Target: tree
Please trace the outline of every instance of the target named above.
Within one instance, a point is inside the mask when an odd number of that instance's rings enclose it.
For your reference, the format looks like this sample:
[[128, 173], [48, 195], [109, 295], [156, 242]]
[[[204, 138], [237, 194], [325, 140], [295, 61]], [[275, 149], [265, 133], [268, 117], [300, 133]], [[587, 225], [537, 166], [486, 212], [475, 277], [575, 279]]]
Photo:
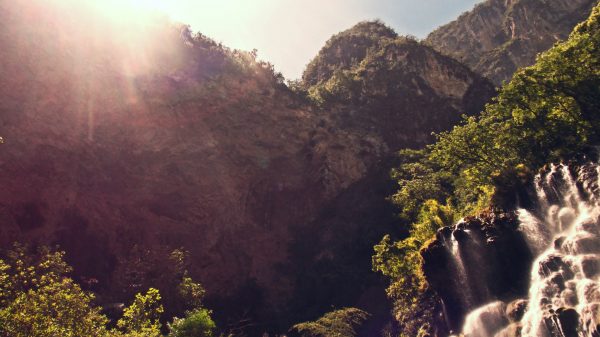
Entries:
[[134, 301], [129, 307], [124, 310], [123, 316], [117, 323], [118, 328], [122, 329], [126, 333], [141, 333], [145, 336], [150, 337], [157, 336], [161, 336], [160, 329], [161, 328], [160, 317], [164, 310], [162, 305], [160, 304], [161, 298], [159, 291], [151, 287], [146, 294], [136, 294]]
[[315, 321], [300, 323], [293, 326], [292, 329], [297, 331], [304, 337], [352, 337], [357, 335], [356, 328], [360, 326], [368, 318], [369, 314], [362, 310], [354, 308], [343, 308], [345, 309], [336, 310], [328, 313]]
[[173, 323], [169, 325], [170, 332], [168, 336], [171, 337], [213, 337], [213, 331], [217, 328], [211, 317], [211, 311], [202, 308], [187, 312], [185, 319], [174, 318]]
[[34, 254], [27, 254], [27, 247], [16, 245], [14, 249], [8, 253], [7, 262], [0, 260], [0, 335], [16, 337], [55, 337], [104, 336], [107, 332], [106, 328], [107, 318], [100, 314], [100, 309], [91, 305], [94, 295], [85, 292], [66, 275], [71, 269], [63, 260], [64, 252], [52, 252], [46, 248], [42, 248]]

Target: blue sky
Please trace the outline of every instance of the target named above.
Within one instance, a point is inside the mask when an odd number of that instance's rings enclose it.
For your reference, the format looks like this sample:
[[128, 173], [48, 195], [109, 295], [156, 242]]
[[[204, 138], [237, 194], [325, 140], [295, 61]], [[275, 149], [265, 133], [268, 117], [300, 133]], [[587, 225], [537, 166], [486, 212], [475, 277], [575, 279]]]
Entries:
[[156, 3], [176, 21], [191, 24], [193, 31], [198, 31], [230, 47], [247, 50], [257, 49], [259, 58], [270, 62], [289, 79], [299, 78], [306, 65], [333, 34], [348, 28], [363, 20], [381, 19], [396, 30], [400, 34], [410, 34], [421, 38], [437, 27], [454, 19], [461, 13], [469, 9], [482, 0], [173, 0]]

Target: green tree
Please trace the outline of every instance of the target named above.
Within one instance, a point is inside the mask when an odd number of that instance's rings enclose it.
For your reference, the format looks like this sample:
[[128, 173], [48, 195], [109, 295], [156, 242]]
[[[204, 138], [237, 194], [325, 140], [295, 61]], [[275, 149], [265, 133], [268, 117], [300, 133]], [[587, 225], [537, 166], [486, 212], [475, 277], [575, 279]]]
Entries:
[[25, 246], [16, 245], [14, 249], [8, 253], [6, 262], [0, 259], [0, 335], [18, 337], [104, 336], [107, 332], [105, 326], [108, 321], [106, 317], [100, 314], [100, 309], [92, 306], [94, 296], [85, 292], [67, 276], [71, 269], [63, 260], [64, 252], [52, 252], [46, 248], [41, 248], [34, 254], [28, 254]]
[[441, 204], [435, 200], [428, 200], [423, 205], [418, 217], [418, 222], [412, 225], [409, 236], [405, 240], [393, 241], [389, 235], [385, 236], [379, 244], [374, 247], [375, 253], [372, 258], [373, 270], [390, 277], [391, 283], [387, 290], [388, 295], [394, 302], [394, 314], [404, 330], [402, 336], [416, 336], [419, 330], [426, 331], [429, 323], [433, 318], [432, 299], [436, 296], [429, 291], [428, 285], [422, 270], [422, 258], [420, 254], [420, 249], [425, 246], [433, 237], [437, 229], [452, 224], [456, 219], [456, 211], [450, 206]]
[[293, 326], [292, 329], [298, 331], [303, 337], [352, 337], [357, 335], [356, 329], [368, 318], [369, 314], [359, 309], [353, 308], [345, 308], [327, 313], [323, 316], [315, 321], [300, 323]]
[[216, 327], [216, 325], [211, 317], [211, 312], [205, 308], [200, 308], [187, 313], [185, 318], [180, 319], [178, 318], [174, 318], [173, 323], [169, 325], [169, 337], [212, 337]]
[[136, 294], [135, 298], [132, 304], [124, 310], [123, 316], [117, 323], [117, 327], [124, 331], [126, 334], [137, 333], [142, 333], [145, 337], [161, 336], [160, 330], [161, 328], [160, 317], [164, 310], [162, 305], [160, 304], [161, 298], [159, 291], [151, 287], [146, 294]]
[[395, 242], [387, 235], [375, 248], [372, 267], [392, 280], [387, 294], [395, 301], [395, 312], [406, 336], [427, 335], [431, 312], [428, 308], [427, 283], [422, 272], [420, 250], [441, 225], [450, 224], [459, 217], [478, 212], [504, 199], [499, 194], [516, 180], [521, 180], [547, 163], [573, 158], [584, 152], [586, 148], [600, 144], [600, 4], [593, 11], [589, 19], [576, 27], [568, 40], [558, 44], [538, 57], [535, 65], [519, 70], [510, 82], [501, 89], [498, 96], [479, 116], [466, 118], [461, 125], [438, 135], [437, 142], [420, 151], [405, 151], [402, 155], [402, 165], [392, 173], [400, 185], [392, 200], [401, 208], [404, 221], [412, 224], [408, 238]]

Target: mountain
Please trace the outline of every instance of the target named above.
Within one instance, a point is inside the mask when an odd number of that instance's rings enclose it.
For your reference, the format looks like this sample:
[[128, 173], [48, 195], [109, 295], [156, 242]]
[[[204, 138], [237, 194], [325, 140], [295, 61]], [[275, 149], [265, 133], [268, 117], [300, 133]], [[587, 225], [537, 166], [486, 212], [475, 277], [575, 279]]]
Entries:
[[419, 151], [403, 151], [404, 162], [394, 171], [401, 189], [393, 196], [400, 209], [417, 209], [416, 213], [406, 212], [412, 221], [408, 237], [396, 240], [387, 235], [375, 249], [374, 268], [392, 279], [388, 292], [395, 303], [395, 314], [404, 334], [413, 335], [420, 331], [437, 336], [575, 336], [595, 336], [600, 332], [598, 298], [598, 266], [599, 261], [598, 148], [600, 141], [600, 6], [597, 5], [588, 19], [577, 25], [567, 39], [538, 56], [534, 65], [519, 70], [480, 115], [471, 117], [448, 132], [440, 134], [435, 143]]
[[304, 84], [310, 98], [330, 110], [335, 120], [346, 128], [371, 131], [383, 136], [388, 145], [394, 150], [406, 147], [420, 147], [432, 141], [431, 133], [445, 130], [459, 122], [463, 113], [471, 115], [479, 112], [481, 108], [494, 93], [493, 86], [487, 80], [476, 74], [460, 63], [410, 38], [398, 36], [388, 27], [378, 21], [360, 23], [332, 37], [313, 60], [308, 65], [303, 77]]
[[512, 75], [518, 68], [533, 64], [537, 54], [548, 49], [557, 41], [564, 40], [577, 24], [587, 18], [597, 0], [487, 0], [468, 12], [463, 14], [456, 20], [440, 27], [428, 35], [425, 42], [441, 52], [451, 56], [493, 81], [497, 86], [510, 79]]
[[[399, 36], [376, 22], [356, 26], [372, 38], [359, 43], [355, 56], [348, 61], [326, 60], [325, 65], [345, 64], [333, 72], [317, 70], [316, 82], [305, 82], [309, 92], [335, 80], [341, 70], [365, 90], [357, 96], [324, 102], [317, 106], [283, 84], [283, 78], [252, 54], [227, 48], [188, 28], [157, 19], [150, 22], [114, 21], [77, 1], [49, 2], [0, 2], [0, 132], [5, 140], [0, 150], [0, 245], [8, 248], [14, 241], [60, 245], [75, 270], [76, 279], [98, 293], [100, 303], [121, 302], [147, 287], [167, 287], [170, 281], [170, 251], [182, 248], [189, 252], [189, 273], [203, 284], [223, 328], [237, 331], [241, 324], [247, 333], [258, 335], [269, 329], [286, 330], [289, 324], [326, 309], [334, 295], [339, 306], [375, 303], [369, 294], [383, 294], [381, 280], [369, 272], [371, 246], [393, 223], [393, 213], [385, 198], [393, 185], [387, 174], [389, 156], [398, 148], [422, 145], [431, 139], [430, 132], [449, 129], [462, 113], [479, 111], [493, 92], [491, 84], [461, 64], [411, 40]], [[305, 270], [328, 271], [331, 283], [303, 277]], [[369, 215], [374, 210], [385, 210], [380, 223]], [[354, 37], [337, 39], [342, 46], [354, 46]], [[335, 286], [347, 275], [356, 276], [343, 287]], [[367, 187], [374, 181], [382, 187], [373, 192]], [[326, 289], [334, 287], [338, 292], [331, 296]]]

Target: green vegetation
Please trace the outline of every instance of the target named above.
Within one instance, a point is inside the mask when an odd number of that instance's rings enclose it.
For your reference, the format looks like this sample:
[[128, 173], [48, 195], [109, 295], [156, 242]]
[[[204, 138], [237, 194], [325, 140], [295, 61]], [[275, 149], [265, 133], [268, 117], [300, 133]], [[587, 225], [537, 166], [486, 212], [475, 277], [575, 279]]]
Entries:
[[373, 258], [373, 269], [389, 277], [392, 281], [387, 290], [388, 295], [394, 302], [394, 311], [396, 317], [402, 325], [403, 336], [418, 336], [421, 328], [433, 319], [433, 313], [430, 304], [433, 294], [429, 293], [426, 279], [421, 270], [422, 260], [419, 250], [431, 240], [438, 228], [452, 224], [456, 220], [456, 212], [449, 206], [443, 205], [434, 200], [427, 200], [419, 211], [418, 222], [412, 225], [408, 238], [395, 242], [387, 234], [380, 243], [374, 247], [375, 251]]
[[402, 165], [392, 173], [401, 187], [392, 199], [402, 210], [401, 217], [404, 223], [411, 224], [409, 237], [396, 243], [387, 235], [375, 249], [373, 269], [390, 277], [392, 282], [387, 292], [395, 302], [396, 314], [406, 336], [417, 335], [419, 330], [426, 332], [428, 318], [424, 314], [415, 315], [426, 299], [427, 283], [422, 274], [419, 250], [426, 245], [440, 226], [451, 224], [458, 217], [474, 213], [497, 203], [496, 195], [504, 185], [540, 168], [547, 163], [571, 158], [584, 152], [587, 147], [598, 144], [600, 137], [600, 7], [597, 6], [588, 21], [577, 26], [568, 40], [557, 45], [539, 56], [535, 65], [518, 71], [510, 83], [503, 87], [499, 95], [480, 116], [465, 118], [464, 122], [450, 131], [439, 134], [437, 142], [420, 151], [405, 151], [401, 153]]
[[334, 69], [329, 77], [308, 88], [308, 97], [315, 103], [322, 106], [337, 103], [343, 103], [357, 105], [364, 105], [377, 101], [384, 100], [388, 95], [392, 95], [407, 75], [406, 70], [398, 61], [399, 57], [389, 56], [414, 51], [420, 48], [428, 48], [421, 45], [414, 39], [405, 37], [383, 37], [378, 39], [378, 43], [366, 50], [365, 56], [361, 59], [353, 59], [354, 63], [351, 67], [338, 67]]
[[412, 37], [402, 37], [397, 35], [394, 30], [379, 21], [364, 21], [347, 30], [333, 36], [326, 44], [319, 53], [307, 66], [302, 79], [302, 86], [311, 101], [320, 106], [324, 106], [339, 103], [361, 105], [384, 99], [395, 92], [404, 79], [406, 70], [401, 63], [403, 58], [401, 54], [413, 51], [418, 47], [427, 48], [421, 45]]
[[[41, 248], [34, 252], [29, 251], [27, 247], [15, 245], [14, 249], [7, 253], [5, 260], [0, 260], [0, 335], [15, 337], [79, 337], [83, 336], [112, 337], [162, 337], [160, 317], [163, 312], [159, 290], [151, 288], [144, 294], [137, 294], [132, 304], [125, 309], [115, 328], [108, 328], [109, 319], [101, 313], [101, 309], [94, 304], [95, 296], [85, 291], [68, 276], [73, 269], [64, 262], [64, 252], [52, 251], [47, 248]], [[189, 295], [194, 306], [184, 319], [174, 318], [173, 323], [168, 325], [170, 332], [169, 336], [195, 336], [208, 337], [216, 327], [210, 316], [211, 312], [201, 306], [200, 301], [204, 291], [199, 284], [195, 283], [189, 278], [185, 278], [180, 289]]]
[[341, 71], [350, 69], [358, 64], [373, 50], [380, 49], [381, 45], [387, 41], [395, 39], [397, 35], [392, 29], [380, 21], [366, 21], [357, 24], [350, 29], [337, 34], [328, 40], [317, 56], [308, 64], [302, 78], [303, 83], [308, 87], [317, 85], [329, 80], [334, 73]]
[[315, 321], [302, 323], [294, 325], [292, 329], [297, 331], [304, 337], [352, 337], [357, 335], [356, 329], [368, 318], [369, 314], [359, 309], [353, 308], [346, 308], [330, 312]]
[[378, 101], [385, 101], [388, 95], [396, 95], [400, 85], [406, 85], [407, 67], [402, 63], [406, 53], [414, 52], [418, 53], [420, 48], [429, 48], [420, 44], [412, 37], [400, 37], [390, 28], [379, 21], [362, 22], [347, 30], [333, 36], [326, 44], [315, 58], [308, 64], [303, 76], [302, 85], [309, 99], [314, 103], [320, 106], [329, 106], [336, 103], [351, 104], [355, 106], [364, 105]]
[[208, 337], [213, 336], [213, 332], [216, 328], [214, 321], [210, 318], [211, 312], [206, 309], [198, 309], [187, 313], [184, 319], [175, 318], [172, 324], [169, 325], [170, 332], [168, 336], [171, 337]]

